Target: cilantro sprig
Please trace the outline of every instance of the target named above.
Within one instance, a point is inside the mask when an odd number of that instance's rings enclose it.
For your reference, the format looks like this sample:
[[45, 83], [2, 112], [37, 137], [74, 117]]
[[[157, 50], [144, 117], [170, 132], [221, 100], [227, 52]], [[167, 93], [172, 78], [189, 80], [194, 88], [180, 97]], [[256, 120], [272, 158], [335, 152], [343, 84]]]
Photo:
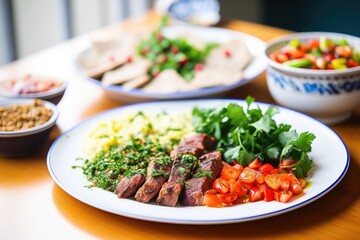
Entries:
[[226, 107], [218, 109], [206, 109], [194, 108], [192, 113], [193, 119], [193, 123], [197, 132], [206, 133], [218, 139], [218, 143], [217, 147], [223, 150], [225, 161], [230, 162], [236, 161], [243, 166], [247, 166], [250, 162], [256, 158], [260, 159], [264, 162], [270, 163], [275, 166], [285, 159], [293, 160], [295, 163], [290, 166], [297, 177], [305, 177], [312, 166], [312, 161], [307, 154], [311, 151], [311, 145], [316, 136], [313, 133], [305, 132], [299, 134], [293, 129], [291, 125], [282, 123], [277, 124], [273, 118], [273, 116], [279, 113], [279, 109], [275, 106], [271, 106], [264, 112], [259, 108], [249, 108], [254, 101], [254, 98], [246, 97], [247, 107], [245, 108], [234, 103], [231, 103]]

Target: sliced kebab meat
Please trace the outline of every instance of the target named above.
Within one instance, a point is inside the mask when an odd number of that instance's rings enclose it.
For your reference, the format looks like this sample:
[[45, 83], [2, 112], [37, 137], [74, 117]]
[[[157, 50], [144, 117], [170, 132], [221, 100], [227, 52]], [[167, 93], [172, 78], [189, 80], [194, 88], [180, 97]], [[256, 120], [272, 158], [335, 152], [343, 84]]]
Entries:
[[199, 159], [200, 165], [196, 172], [191, 179], [187, 180], [182, 195], [181, 201], [182, 205], [187, 206], [201, 206], [203, 202], [204, 193], [208, 190], [212, 188], [213, 183], [215, 179], [219, 176], [222, 169], [222, 155], [220, 151], [215, 151], [202, 155]]
[[170, 174], [172, 163], [172, 159], [168, 156], [155, 156], [150, 162], [147, 169], [147, 174], [145, 182], [138, 190], [135, 195], [135, 199], [140, 202], [148, 203], [159, 191], [164, 183], [168, 178]]

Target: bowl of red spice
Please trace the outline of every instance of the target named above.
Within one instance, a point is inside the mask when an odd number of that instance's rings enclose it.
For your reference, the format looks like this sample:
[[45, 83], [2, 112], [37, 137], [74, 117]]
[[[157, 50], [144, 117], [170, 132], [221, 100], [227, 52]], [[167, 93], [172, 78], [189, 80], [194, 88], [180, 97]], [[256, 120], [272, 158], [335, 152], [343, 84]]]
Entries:
[[44, 100], [49, 101], [55, 104], [58, 104], [62, 98], [65, 92], [67, 85], [68, 84], [64, 81], [50, 77], [27, 74], [19, 77], [18, 76], [1, 80], [0, 81], [0, 97], [12, 99], [40, 99]]

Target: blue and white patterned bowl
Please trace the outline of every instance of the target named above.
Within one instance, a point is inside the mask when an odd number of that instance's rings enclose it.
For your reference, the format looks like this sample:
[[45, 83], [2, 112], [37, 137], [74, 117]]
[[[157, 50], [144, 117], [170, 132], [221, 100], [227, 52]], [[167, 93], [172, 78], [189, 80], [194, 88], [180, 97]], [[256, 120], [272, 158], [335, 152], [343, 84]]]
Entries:
[[352, 111], [360, 104], [360, 67], [356, 67], [342, 70], [315, 70], [290, 67], [277, 63], [270, 58], [270, 54], [283, 47], [293, 38], [298, 38], [301, 42], [310, 39], [317, 39], [321, 36], [325, 36], [334, 40], [339, 39], [346, 38], [350, 45], [356, 48], [360, 48], [360, 38], [342, 34], [323, 32], [306, 32], [287, 35], [270, 41], [265, 51], [266, 59], [268, 64], [267, 75], [267, 85], [272, 96], [279, 104], [305, 113], [311, 115], [328, 124], [334, 124], [345, 120], [350, 116]]
[[183, 23], [208, 26], [213, 25], [219, 22], [220, 18], [220, 13], [219, 15], [220, 7], [218, 0], [176, 0], [170, 5], [168, 10], [169, 14], [173, 19], [177, 23]]

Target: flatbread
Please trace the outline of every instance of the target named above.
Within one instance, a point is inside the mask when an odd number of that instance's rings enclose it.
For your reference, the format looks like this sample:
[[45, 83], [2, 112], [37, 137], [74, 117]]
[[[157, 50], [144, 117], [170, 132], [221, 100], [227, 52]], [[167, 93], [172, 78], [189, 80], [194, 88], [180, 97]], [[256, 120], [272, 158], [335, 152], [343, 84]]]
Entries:
[[150, 79], [149, 75], [145, 74], [140, 76], [139, 76], [134, 79], [128, 81], [123, 84], [122, 87], [126, 90], [131, 90], [137, 88], [139, 88], [146, 84], [146, 83], [150, 81]]
[[163, 71], [155, 78], [148, 84], [142, 89], [145, 91], [153, 92], [166, 93], [170, 93], [174, 92], [191, 90], [194, 88], [190, 84], [186, 82], [184, 78], [174, 70], [172, 69], [167, 69]]
[[150, 68], [151, 64], [151, 62], [147, 60], [142, 58], [138, 58], [132, 62], [124, 65], [123, 66], [112, 71], [109, 71], [105, 73], [102, 79], [102, 83], [105, 84], [121, 84], [125, 82], [129, 81], [146, 74]]
[[[246, 45], [242, 40], [238, 39], [233, 40], [220, 45], [211, 51], [207, 57], [205, 63], [206, 66], [211, 68], [218, 69], [221, 71], [229, 71], [236, 72], [241, 71], [252, 61], [252, 57]], [[226, 52], [230, 53], [230, 56], [226, 54]]]

